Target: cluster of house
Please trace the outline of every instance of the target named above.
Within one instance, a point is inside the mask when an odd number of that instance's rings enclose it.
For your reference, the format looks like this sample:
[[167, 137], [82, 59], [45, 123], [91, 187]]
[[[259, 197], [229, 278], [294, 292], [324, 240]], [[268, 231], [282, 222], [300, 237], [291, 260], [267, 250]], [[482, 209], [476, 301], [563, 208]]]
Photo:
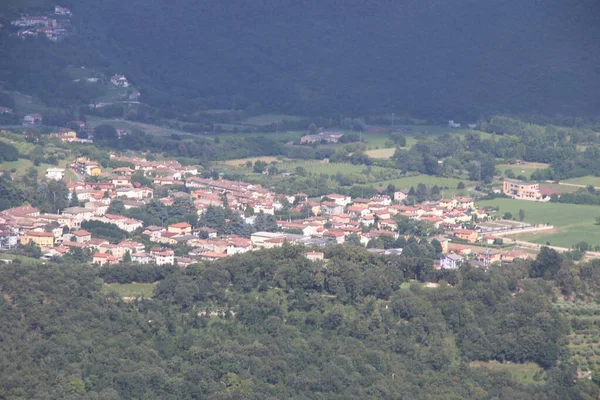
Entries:
[[[85, 130], [87, 126], [85, 122], [80, 120], [71, 121], [70, 125], [78, 127], [76, 129], [80, 132], [79, 137], [76, 131], [72, 129], [66, 128], [61, 128], [56, 132], [49, 134], [49, 138], [53, 138], [61, 140], [62, 142], [77, 143], [93, 143], [93, 133]], [[84, 138], [80, 137], [81, 136], [87, 136]]]
[[9, 114], [14, 114], [14, 110], [12, 108], [0, 106], [0, 115]]
[[449, 251], [441, 257], [438, 267], [444, 269], [457, 269], [467, 261], [473, 265], [486, 267], [492, 264], [501, 262], [506, 263], [511, 263], [518, 259], [524, 260], [530, 258], [531, 254], [523, 250], [516, 248], [505, 250], [490, 249], [474, 252], [471, 246], [458, 244], [450, 246]]
[[19, 38], [35, 37], [39, 35], [44, 35], [50, 40], [57, 41], [64, 37], [68, 32], [70, 28], [70, 18], [72, 15], [71, 11], [67, 8], [56, 5], [54, 10], [54, 14], [51, 16], [46, 15], [42, 16], [32, 16], [26, 15], [16, 20], [11, 21], [11, 25], [21, 28], [17, 33]]
[[302, 144], [323, 143], [321, 142], [330, 143], [338, 143], [340, 139], [344, 136], [344, 132], [330, 132], [324, 131], [317, 134], [312, 135], [308, 135], [301, 137], [300, 142]]
[[[44, 249], [46, 256], [60, 256], [74, 247], [90, 248], [97, 264], [120, 262], [128, 251], [133, 262], [165, 264], [176, 262], [184, 265], [200, 260], [214, 260], [259, 248], [271, 248], [281, 246], [285, 243], [324, 246], [331, 243], [344, 243], [351, 235], [363, 245], [384, 236], [395, 239], [399, 238], [397, 216], [427, 222], [444, 231], [444, 235], [437, 238], [442, 245], [444, 256], [438, 265], [442, 268], [456, 268], [468, 256], [487, 264], [497, 261], [507, 261], [517, 258], [525, 258], [523, 254], [495, 252], [471, 255], [467, 253], [470, 244], [494, 242], [495, 236], [482, 234], [474, 229], [464, 229], [464, 225], [472, 225], [472, 220], [485, 220], [488, 216], [484, 210], [477, 209], [471, 197], [460, 197], [412, 205], [401, 204], [408, 196], [400, 190], [392, 196], [380, 195], [367, 199], [332, 193], [316, 201], [309, 200], [307, 194], [283, 195], [274, 193], [257, 184], [221, 179], [216, 180], [199, 177], [196, 167], [183, 166], [175, 160], [149, 161], [143, 158], [117, 156], [113, 154], [110, 158], [134, 166], [116, 168], [110, 173], [103, 173], [99, 164], [86, 158], [77, 158], [70, 167], [77, 174], [102, 178], [97, 182], [77, 182], [66, 185], [83, 206], [65, 208], [60, 214], [40, 214], [39, 210], [26, 206], [3, 211], [0, 215], [0, 231], [9, 233], [4, 235], [9, 246], [18, 243], [35, 243]], [[300, 215], [306, 212], [306, 218], [276, 222], [279, 232], [254, 232], [249, 239], [233, 235], [219, 236], [215, 230], [204, 227], [194, 227], [186, 222], [162, 226], [144, 226], [142, 221], [106, 212], [114, 199], [120, 199], [125, 209], [143, 206], [153, 199], [154, 189], [131, 183], [131, 177], [137, 170], [153, 180], [155, 186], [168, 185], [169, 195], [158, 201], [169, 207], [180, 198], [186, 198], [194, 205], [197, 215], [201, 216], [211, 206], [226, 206], [243, 217], [248, 224], [254, 224], [260, 213], [273, 215], [287, 203]], [[80, 228], [83, 221], [98, 221], [113, 224], [127, 232], [137, 231], [157, 246], [148, 252], [137, 243], [126, 241], [115, 245], [95, 238]], [[172, 247], [180, 242], [194, 249], [184, 258], [176, 259], [171, 251], [160, 247], [166, 245]], [[52, 168], [47, 171], [48, 179], [64, 179], [64, 169]], [[464, 243], [464, 249], [449, 247], [449, 237], [455, 242]], [[311, 258], [320, 258], [317, 253]]]

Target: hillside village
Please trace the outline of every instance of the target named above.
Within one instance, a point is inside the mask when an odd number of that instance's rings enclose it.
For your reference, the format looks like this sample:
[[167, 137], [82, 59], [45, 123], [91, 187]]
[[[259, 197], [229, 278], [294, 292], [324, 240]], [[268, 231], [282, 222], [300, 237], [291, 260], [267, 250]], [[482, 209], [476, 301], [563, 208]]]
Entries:
[[70, 19], [72, 16], [71, 10], [62, 6], [56, 5], [53, 13], [48, 13], [45, 15], [23, 15], [21, 18], [11, 21], [11, 25], [19, 29], [15, 34], [20, 38], [25, 39], [29, 37], [36, 37], [41, 34], [48, 39], [55, 42], [61, 40], [69, 34], [72, 28]]
[[[61, 257], [77, 249], [88, 251], [94, 263], [101, 265], [118, 263], [124, 260], [145, 264], [152, 263], [159, 265], [174, 264], [183, 267], [202, 260], [215, 260], [258, 249], [278, 247], [284, 244], [303, 244], [312, 249], [348, 242], [368, 247], [374, 252], [401, 254], [402, 250], [395, 242], [400, 238], [405, 241], [420, 233], [399, 232], [399, 225], [407, 222], [423, 224], [419, 229], [423, 240], [439, 242], [440, 252], [439, 268], [454, 269], [467, 260], [483, 266], [496, 262], [510, 262], [517, 258], [528, 258], [529, 253], [519, 250], [489, 250], [474, 253], [470, 244], [489, 245], [510, 241], [490, 233], [490, 228], [476, 223], [492, 219], [485, 210], [476, 208], [473, 199], [464, 196], [410, 205], [403, 204], [408, 195], [401, 190], [392, 195], [378, 195], [371, 198], [358, 198], [332, 193], [319, 199], [309, 199], [306, 194], [284, 195], [275, 193], [259, 185], [244, 182], [200, 177], [197, 167], [185, 166], [174, 160], [150, 161], [146, 158], [111, 155], [111, 161], [133, 166], [114, 168], [107, 174], [98, 163], [85, 157], [78, 158], [67, 168], [83, 179], [67, 183], [70, 198], [76, 197], [79, 205], [65, 208], [58, 214], [43, 213], [29, 205], [0, 211], [0, 227], [3, 248], [34, 244], [40, 247], [44, 258]], [[123, 211], [146, 206], [156, 200], [166, 207], [172, 207], [178, 202], [188, 202], [193, 205], [196, 220], [159, 225], [148, 225], [139, 219], [108, 211], [118, 203]], [[217, 207], [228, 208], [252, 228], [245, 237], [233, 234], [221, 234], [215, 229], [197, 222]], [[81, 226], [92, 221], [105, 224], [127, 233], [129, 237], [117, 242], [98, 238]], [[65, 168], [49, 168], [46, 173], [46, 180], [65, 181]], [[300, 218], [277, 221], [274, 215], [285, 207]], [[143, 186], [131, 180], [134, 174], [142, 174], [153, 187]], [[258, 218], [269, 219], [269, 231], [260, 231]], [[322, 251], [306, 253], [312, 259], [323, 259]], [[174, 248], [184, 245], [188, 252], [175, 256]], [[154, 197], [157, 190], [163, 192], [160, 198]], [[132, 240], [133, 235], [144, 240]]]

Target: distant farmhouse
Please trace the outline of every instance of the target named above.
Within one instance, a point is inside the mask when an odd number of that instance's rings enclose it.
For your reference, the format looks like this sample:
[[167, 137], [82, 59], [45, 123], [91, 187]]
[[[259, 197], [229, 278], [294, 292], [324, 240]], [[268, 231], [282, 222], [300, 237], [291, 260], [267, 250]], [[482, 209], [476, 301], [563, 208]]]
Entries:
[[128, 88], [130, 85], [126, 77], [122, 75], [115, 75], [111, 77], [111, 83], [115, 86], [122, 88]]
[[30, 114], [26, 115], [23, 119], [23, 125], [26, 126], [30, 126], [41, 125], [43, 120], [42, 116], [40, 114], [34, 113], [36, 114]]
[[341, 132], [321, 132], [314, 135], [308, 135], [304, 136], [300, 139], [300, 143], [303, 144], [319, 143], [323, 142], [330, 143], [337, 143], [345, 134]]
[[70, 10], [70, 9], [56, 5], [55, 8], [55, 15], [64, 16], [70, 17], [72, 14]]

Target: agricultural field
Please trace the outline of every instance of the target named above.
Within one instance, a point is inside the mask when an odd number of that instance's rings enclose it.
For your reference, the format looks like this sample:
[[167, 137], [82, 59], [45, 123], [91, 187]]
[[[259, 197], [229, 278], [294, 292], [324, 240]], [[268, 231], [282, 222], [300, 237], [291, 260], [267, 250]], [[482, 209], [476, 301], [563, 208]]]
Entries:
[[234, 159], [225, 161], [224, 164], [231, 166], [241, 167], [245, 167], [246, 163], [249, 161], [254, 164], [256, 161], [261, 161], [265, 162], [269, 164], [272, 162], [282, 162], [288, 159], [282, 158], [271, 156], [263, 156], [261, 157], [251, 157], [240, 159]]
[[372, 158], [381, 159], [387, 159], [391, 158], [394, 154], [396, 150], [396, 148], [391, 147], [393, 148], [384, 148], [365, 151], [366, 155]]
[[502, 363], [495, 361], [484, 362], [480, 361], [474, 361], [469, 364], [470, 367], [475, 368], [484, 368], [498, 372], [507, 372], [512, 376], [514, 380], [522, 384], [530, 384], [543, 383], [545, 378], [542, 367], [535, 363], [526, 363], [522, 364], [516, 363]]
[[543, 188], [551, 189], [560, 193], [571, 193], [580, 189], [580, 187], [571, 185], [558, 184], [552, 183], [539, 183], [540, 189]]
[[600, 177], [594, 176], [583, 176], [585, 177], [572, 178], [561, 181], [561, 183], [566, 183], [576, 185], [586, 186], [591, 185], [596, 187], [600, 187]]
[[532, 173], [539, 169], [547, 168], [550, 165], [539, 163], [528, 163], [524, 164], [518, 164], [520, 165], [512, 164], [502, 164], [496, 165], [496, 169], [502, 174], [504, 175], [507, 170], [512, 171], [515, 176], [524, 175], [526, 179], [530, 179]]
[[495, 199], [477, 202], [479, 207], [494, 206], [499, 207], [499, 211], [490, 215], [501, 217], [505, 212], [509, 212], [516, 217], [521, 209], [525, 211], [524, 222], [539, 224], [549, 223], [558, 229], [551, 232], [541, 232], [537, 234], [529, 234], [519, 235], [517, 239], [543, 244], [549, 242], [552, 246], [570, 247], [581, 241], [585, 241], [592, 245], [600, 244], [600, 226], [595, 224], [595, 218], [600, 215], [600, 206], [553, 203], [544, 203], [521, 200], [507, 199]]
[[105, 284], [101, 290], [105, 293], [116, 292], [122, 297], [126, 297], [135, 298], [139, 297], [152, 298], [155, 285], [154, 283], [142, 283], [120, 284], [116, 283], [114, 284]]
[[556, 309], [560, 312], [570, 321], [571, 327], [571, 333], [568, 338], [568, 342], [567, 346], [571, 360], [582, 370], [591, 370], [595, 367], [600, 364], [600, 304], [592, 302], [587, 303], [582, 301], [571, 301], [560, 299], [555, 304]]
[[[11, 176], [14, 178], [18, 178], [22, 176], [26, 173], [29, 168], [35, 166], [31, 160], [20, 158], [19, 160], [10, 162], [4, 162], [0, 163], [0, 171], [6, 171], [11, 172]], [[47, 169], [59, 167], [63, 168], [67, 165], [65, 160], [61, 160], [58, 166], [56, 165], [45, 164], [43, 163], [36, 167], [35, 167], [38, 171], [38, 177], [41, 178], [45, 175]]]

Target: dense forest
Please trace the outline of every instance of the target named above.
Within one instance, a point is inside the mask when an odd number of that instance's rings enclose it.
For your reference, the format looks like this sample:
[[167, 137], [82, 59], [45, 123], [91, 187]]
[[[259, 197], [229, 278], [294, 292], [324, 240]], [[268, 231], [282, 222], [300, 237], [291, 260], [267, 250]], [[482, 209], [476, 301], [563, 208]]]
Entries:
[[[446, 2], [431, 0], [382, 1], [351, 5], [343, 1], [310, 1], [302, 3], [261, 1], [247, 2], [178, 1], [176, 6], [165, 0], [100, 1], [85, 0], [62, 2], [74, 10], [73, 26], [77, 34], [45, 51], [40, 45], [19, 50], [23, 43], [0, 34], [1, 53], [15, 55], [0, 62], [0, 78], [7, 88], [45, 93], [56, 91], [62, 98], [83, 102], [94, 93], [92, 88], [76, 87], [54, 68], [67, 64], [92, 66], [109, 73], [124, 73], [142, 92], [142, 101], [158, 108], [166, 118], [209, 109], [239, 109], [255, 114], [271, 111], [334, 117], [395, 112], [441, 120], [450, 118], [473, 119], [498, 113], [596, 115], [599, 107], [600, 75], [599, 25], [596, 20], [600, 5], [595, 0], [557, 1], [513, 0], [487, 3], [465, 0]], [[10, 1], [0, 6], [5, 17], [27, 10], [49, 9], [55, 3], [45, 0]]]
[[[214, 399], [397, 399], [593, 399], [598, 388], [591, 380], [574, 381], [575, 367], [563, 359], [565, 338], [570, 323], [552, 307], [552, 288], [546, 279], [555, 278], [567, 265], [549, 249], [532, 263], [520, 263], [487, 271], [467, 267], [455, 272], [438, 274], [425, 258], [372, 255], [357, 247], [333, 247], [325, 250], [326, 264], [306, 260], [302, 247], [285, 247], [235, 256], [222, 261], [191, 266], [184, 270], [163, 267], [163, 275], [156, 268], [124, 265], [98, 269], [64, 260], [60, 264], [17, 262], [0, 268], [1, 343], [0, 398], [116, 399], [121, 398], [167, 399], [209, 398]], [[508, 374], [469, 366], [469, 360], [491, 360], [519, 362], [534, 361], [546, 369], [546, 377], [531, 385], [518, 384]], [[102, 291], [103, 279], [109, 282], [135, 279], [131, 274], [160, 279], [153, 298], [124, 303], [118, 295]], [[572, 276], [580, 278], [579, 292], [598, 286], [597, 266], [569, 266]], [[440, 288], [426, 289], [418, 281], [440, 280]]]

